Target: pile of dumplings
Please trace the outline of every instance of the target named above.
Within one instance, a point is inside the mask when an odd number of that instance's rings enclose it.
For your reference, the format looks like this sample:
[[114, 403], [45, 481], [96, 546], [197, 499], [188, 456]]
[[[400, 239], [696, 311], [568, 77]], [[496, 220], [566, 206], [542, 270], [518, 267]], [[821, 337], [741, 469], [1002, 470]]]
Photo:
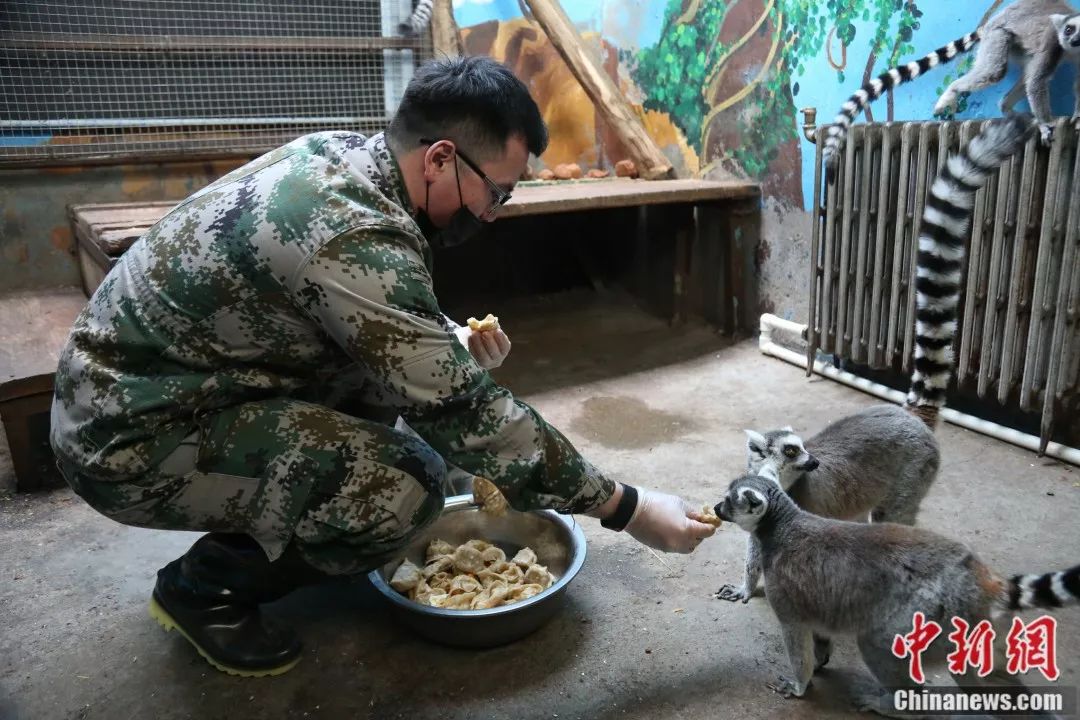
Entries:
[[535, 552], [527, 547], [521, 549], [508, 561], [503, 550], [483, 540], [472, 539], [456, 547], [443, 540], [435, 539], [427, 546], [425, 567], [421, 568], [406, 559], [395, 572], [390, 581], [392, 587], [416, 602], [434, 607], [459, 610], [480, 610], [509, 604], [535, 596], [552, 585], [556, 578], [545, 566], [538, 564]]

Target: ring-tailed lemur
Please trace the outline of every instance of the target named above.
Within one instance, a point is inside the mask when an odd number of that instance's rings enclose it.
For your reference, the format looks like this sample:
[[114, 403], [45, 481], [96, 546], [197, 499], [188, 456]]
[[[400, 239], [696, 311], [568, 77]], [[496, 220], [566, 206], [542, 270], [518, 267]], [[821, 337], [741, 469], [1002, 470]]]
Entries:
[[[1080, 65], [1080, 17], [1071, 6], [1060, 0], [1019, 0], [992, 17], [979, 29], [945, 45], [920, 59], [891, 69], [869, 81], [848, 99], [828, 130], [823, 151], [824, 162], [830, 179], [834, 175], [848, 128], [868, 104], [899, 85], [914, 79], [940, 64], [946, 63], [980, 43], [972, 70], [951, 83], [935, 104], [934, 113], [939, 114], [955, 107], [958, 93], [975, 91], [999, 82], [1005, 75], [1011, 54], [1018, 57], [1023, 67], [1023, 76], [1000, 102], [1002, 112], [1010, 111], [1025, 93], [1032, 111], [1039, 122], [1043, 140], [1049, 141], [1052, 116], [1049, 97], [1049, 85], [1052, 74], [1062, 59]], [[1074, 120], [1080, 119], [1080, 66], [1073, 94], [1075, 94]]]
[[[974, 555], [966, 546], [929, 531], [892, 523], [866, 524], [823, 518], [801, 510], [781, 488], [767, 478], [747, 475], [732, 482], [723, 500], [714, 507], [720, 519], [735, 523], [755, 537], [761, 547], [767, 599], [778, 618], [794, 676], [768, 686], [789, 697], [802, 697], [815, 670], [828, 662], [832, 636], [853, 636], [865, 663], [882, 688], [896, 689], [918, 687], [909, 675], [908, 660], [893, 654], [895, 638], [911, 633], [915, 612], [940, 625], [945, 633], [952, 631], [955, 616], [975, 627], [983, 618], [990, 621], [1003, 642], [1009, 630], [1007, 612], [1031, 607], [1056, 608], [1080, 599], [1080, 566], [1061, 572], [1003, 578]], [[1019, 676], [1006, 671], [1005, 643], [997, 642], [994, 671], [980, 678], [976, 668], [962, 675], [963, 686], [1009, 686], [1026, 691]], [[861, 709], [889, 714], [891, 695], [878, 690], [859, 695]], [[922, 658], [928, 667], [944, 659], [943, 642], [932, 645]]]
[[[836, 421], [804, 443], [789, 427], [761, 434], [747, 429], [748, 445], [747, 472], [772, 476], [800, 507], [815, 514], [842, 519], [869, 518], [874, 522], [914, 524], [920, 503], [935, 478], [939, 462], [939, 450], [933, 429], [950, 380], [965, 246], [975, 194], [999, 163], [1017, 151], [1033, 128], [1030, 116], [1018, 115], [991, 122], [957, 154], [950, 157], [930, 190], [924, 211], [916, 265], [916, 308], [915, 363], [906, 409], [892, 405], [874, 406]], [[718, 599], [747, 602], [755, 590], [761, 573], [756, 540], [749, 536], [742, 587], [726, 584], [715, 593]]]

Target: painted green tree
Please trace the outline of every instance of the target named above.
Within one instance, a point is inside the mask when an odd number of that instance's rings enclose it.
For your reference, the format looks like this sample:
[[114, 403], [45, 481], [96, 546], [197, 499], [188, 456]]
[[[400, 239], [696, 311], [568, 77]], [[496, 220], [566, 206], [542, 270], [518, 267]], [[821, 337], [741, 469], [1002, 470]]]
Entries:
[[[765, 73], [756, 89], [745, 98], [739, 122], [742, 143], [731, 155], [751, 177], [761, 177], [784, 144], [798, 138], [794, 99], [800, 90], [791, 78], [805, 73], [805, 64], [820, 55], [831, 32], [845, 49], [859, 41], [857, 23], [870, 24], [873, 33], [868, 39], [870, 54], [859, 84], [913, 52], [911, 40], [919, 25], [920, 12], [914, 0], [779, 0], [762, 4], [768, 9], [770, 23], [764, 27], [780, 28], [774, 40], [778, 45], [771, 72]], [[654, 47], [642, 49], [632, 59], [633, 77], [646, 95], [645, 107], [669, 113], [700, 155], [707, 130], [703, 123], [711, 108], [725, 98], [706, 97], [708, 79], [731, 55], [731, 49], [716, 41], [728, 9], [745, 0], [702, 0], [686, 3], [681, 0], [669, 0], [661, 38]], [[845, 68], [836, 71], [838, 83], [852, 82], [846, 76]], [[688, 19], [687, 4], [696, 8], [689, 22], [680, 22]]]

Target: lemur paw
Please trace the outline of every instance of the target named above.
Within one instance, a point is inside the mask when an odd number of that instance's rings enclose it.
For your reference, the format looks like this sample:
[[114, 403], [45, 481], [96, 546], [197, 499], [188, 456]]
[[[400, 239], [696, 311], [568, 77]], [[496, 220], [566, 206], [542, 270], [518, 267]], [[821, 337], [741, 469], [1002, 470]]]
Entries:
[[733, 602], [740, 601], [745, 604], [749, 601], [752, 593], [744, 587], [736, 587], [730, 584], [725, 584], [714, 594], [713, 598]]
[[787, 678], [779, 676], [776, 681], [766, 684], [769, 689], [787, 698], [800, 698], [805, 694], [808, 684], [800, 688], [798, 683], [794, 682]]
[[947, 95], [938, 100], [933, 109], [933, 114], [937, 116], [954, 114], [957, 104], [955, 98]]
[[1051, 143], [1053, 135], [1053, 123], [1039, 123], [1039, 129], [1041, 141], [1043, 145], [1048, 145]]

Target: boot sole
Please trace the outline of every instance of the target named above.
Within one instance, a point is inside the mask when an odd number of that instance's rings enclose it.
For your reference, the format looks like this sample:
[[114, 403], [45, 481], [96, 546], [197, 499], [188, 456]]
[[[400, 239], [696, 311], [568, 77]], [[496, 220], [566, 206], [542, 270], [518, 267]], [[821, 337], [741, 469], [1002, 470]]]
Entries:
[[301, 657], [299, 656], [281, 666], [259, 670], [245, 669], [228, 666], [215, 659], [184, 631], [166, 609], [157, 602], [156, 598], [151, 597], [149, 605], [149, 615], [168, 632], [175, 629], [186, 639], [207, 662], [219, 671], [235, 676], [246, 677], [261, 677], [281, 675], [289, 671], [300, 661]]

